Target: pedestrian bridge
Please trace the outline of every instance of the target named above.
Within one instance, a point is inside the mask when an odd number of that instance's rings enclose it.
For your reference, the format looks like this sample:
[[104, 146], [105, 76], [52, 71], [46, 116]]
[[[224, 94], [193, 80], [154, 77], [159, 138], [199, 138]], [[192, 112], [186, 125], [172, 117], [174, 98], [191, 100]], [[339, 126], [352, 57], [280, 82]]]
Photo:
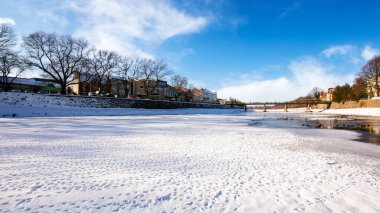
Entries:
[[311, 111], [311, 107], [312, 105], [323, 104], [330, 106], [332, 102], [330, 101], [309, 100], [296, 100], [296, 101], [276, 102], [251, 102], [231, 103], [227, 105], [236, 106], [242, 106], [246, 112], [247, 110], [247, 106], [263, 106], [263, 111], [265, 112], [267, 111], [267, 107], [268, 105], [283, 106], [285, 111], [287, 112], [290, 105], [304, 105], [307, 107], [307, 111]]

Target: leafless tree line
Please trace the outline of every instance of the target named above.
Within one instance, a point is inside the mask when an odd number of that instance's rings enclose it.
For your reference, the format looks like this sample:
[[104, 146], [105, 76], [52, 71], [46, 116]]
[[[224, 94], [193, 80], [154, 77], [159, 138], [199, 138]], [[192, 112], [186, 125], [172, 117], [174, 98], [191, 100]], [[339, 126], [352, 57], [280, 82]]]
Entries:
[[89, 45], [86, 40], [73, 38], [70, 36], [61, 36], [54, 34], [49, 34], [42, 32], [37, 32], [23, 38], [24, 42], [23, 46], [27, 54], [26, 62], [29, 66], [34, 67], [48, 75], [61, 85], [61, 94], [65, 94], [65, 89], [70, 85], [75, 83], [73, 76], [76, 71], [80, 77], [85, 76], [85, 78], [80, 81], [85, 82], [96, 78], [100, 93], [105, 85], [109, 84], [113, 75], [117, 76], [125, 85], [126, 95], [129, 92], [132, 79], [141, 78], [144, 82], [147, 97], [150, 97], [153, 90], [157, 88], [156, 83], [163, 79], [169, 74], [166, 64], [162, 61], [158, 61], [147, 59], [136, 59], [126, 58], [113, 51], [97, 50]]
[[[131, 83], [133, 79], [139, 79], [143, 81], [145, 93], [148, 99], [160, 82], [170, 75], [167, 65], [164, 61], [148, 59], [122, 57], [120, 54], [112, 51], [98, 50], [93, 47], [84, 39], [73, 38], [72, 36], [64, 35], [58, 35], [54, 33], [36, 32], [24, 37], [21, 45], [23, 54], [14, 50], [17, 44], [16, 34], [12, 28], [8, 25], [0, 25], [0, 68], [2, 72], [3, 82], [12, 73], [13, 77], [17, 77], [27, 68], [42, 72], [42, 75], [46, 76], [52, 79], [61, 86], [60, 94], [66, 94], [66, 88], [73, 84], [77, 83], [73, 78], [76, 72], [82, 78], [81, 81], [86, 82], [96, 79], [100, 90], [111, 80], [111, 76], [115, 76], [120, 79], [124, 86], [125, 94], [128, 94], [131, 89]], [[177, 75], [172, 78], [173, 86], [187, 87], [187, 78]], [[3, 88], [7, 89], [9, 88], [3, 85]]]
[[375, 56], [367, 62], [361, 69], [358, 74], [352, 86], [350, 84], [340, 85], [336, 86], [333, 95], [333, 102], [342, 102], [352, 100], [357, 101], [361, 99], [375, 97], [380, 97], [380, 56]]
[[[17, 41], [16, 35], [13, 29], [7, 25], [0, 25], [0, 65], [1, 79], [0, 84], [1, 88], [6, 89], [4, 90], [9, 90], [13, 82], [26, 68], [25, 64], [23, 60], [15, 49], [16, 43], [17, 45], [16, 39]], [[7, 78], [12, 73], [14, 78]]]
[[[380, 95], [380, 56], [375, 56], [367, 62], [361, 69], [358, 73], [352, 85], [347, 83], [343, 85], [339, 85], [335, 87], [333, 92], [332, 101], [337, 102], [353, 101], [357, 101], [363, 99], [374, 97], [374, 96], [379, 97]], [[318, 99], [321, 94], [322, 90], [318, 88], [314, 88], [310, 93], [309, 96]]]
[[375, 56], [367, 62], [362, 68], [358, 75], [358, 79], [359, 78], [367, 84], [367, 88], [369, 88], [369, 92], [371, 96], [375, 94], [378, 98], [380, 95], [380, 84], [379, 80], [380, 76], [380, 56]]

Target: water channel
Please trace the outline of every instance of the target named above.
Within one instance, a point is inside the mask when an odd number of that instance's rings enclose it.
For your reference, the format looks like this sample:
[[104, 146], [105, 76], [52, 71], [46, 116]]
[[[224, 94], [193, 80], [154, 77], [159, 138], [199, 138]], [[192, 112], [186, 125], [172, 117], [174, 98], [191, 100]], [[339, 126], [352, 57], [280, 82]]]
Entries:
[[368, 117], [355, 116], [333, 115], [302, 114], [288, 113], [260, 113], [251, 120], [249, 125], [270, 128], [311, 128], [330, 129], [332, 130], [337, 129], [341, 129], [355, 131], [360, 132], [362, 136], [358, 141], [376, 144], [380, 146], [380, 118]]

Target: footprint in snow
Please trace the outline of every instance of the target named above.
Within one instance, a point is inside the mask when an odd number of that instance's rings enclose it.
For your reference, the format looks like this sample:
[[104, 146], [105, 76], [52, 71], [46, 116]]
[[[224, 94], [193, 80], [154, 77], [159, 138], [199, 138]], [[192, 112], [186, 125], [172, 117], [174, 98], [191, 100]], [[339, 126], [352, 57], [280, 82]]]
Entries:
[[330, 160], [326, 162], [328, 163], [326, 164], [333, 165], [338, 163], [334, 160]]
[[161, 196], [156, 198], [156, 203], [157, 203], [170, 200], [171, 198], [171, 193], [168, 194], [163, 196]]
[[222, 191], [219, 191], [215, 196], [215, 198], [217, 198], [221, 196], [222, 195]]

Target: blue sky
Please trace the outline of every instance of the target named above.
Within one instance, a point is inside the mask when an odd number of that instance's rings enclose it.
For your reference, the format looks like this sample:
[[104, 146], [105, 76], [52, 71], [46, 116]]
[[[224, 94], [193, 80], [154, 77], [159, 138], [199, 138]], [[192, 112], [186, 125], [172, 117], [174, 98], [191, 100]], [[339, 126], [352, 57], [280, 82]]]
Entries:
[[217, 0], [78, 0], [53, 0], [49, 1], [25, 0], [1, 0], [0, 5], [0, 23], [12, 23], [20, 36], [39, 30], [84, 37], [97, 47], [103, 49], [115, 50], [126, 56], [165, 59], [173, 72], [186, 76], [196, 87], [206, 87], [218, 92], [219, 96], [225, 98], [232, 97], [247, 101], [274, 101], [286, 100], [307, 94], [315, 85], [325, 89], [337, 84], [350, 83], [366, 60], [380, 52], [380, 20], [377, 15], [380, 2], [371, 0], [253, 0], [249, 1]]

